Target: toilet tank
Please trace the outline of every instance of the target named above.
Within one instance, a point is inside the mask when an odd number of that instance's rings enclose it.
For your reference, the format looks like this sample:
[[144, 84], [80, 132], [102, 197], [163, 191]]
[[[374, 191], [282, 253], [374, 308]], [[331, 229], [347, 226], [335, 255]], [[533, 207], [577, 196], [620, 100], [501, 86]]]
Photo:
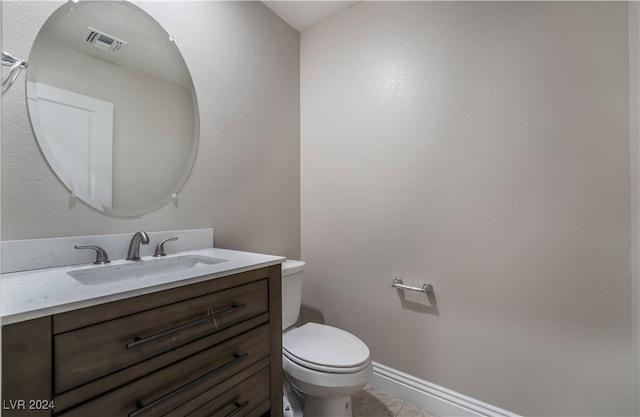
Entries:
[[305, 266], [305, 262], [294, 260], [287, 260], [282, 265], [282, 329], [284, 330], [295, 324], [298, 319], [300, 311], [303, 279], [303, 273]]

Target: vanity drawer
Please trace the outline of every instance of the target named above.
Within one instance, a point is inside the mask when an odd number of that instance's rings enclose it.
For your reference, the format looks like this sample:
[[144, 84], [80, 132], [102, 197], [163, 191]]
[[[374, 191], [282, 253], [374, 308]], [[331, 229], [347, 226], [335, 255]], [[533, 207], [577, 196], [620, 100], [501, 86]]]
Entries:
[[270, 393], [269, 388], [269, 369], [267, 368], [249, 378], [240, 385], [237, 385], [228, 391], [221, 395], [204, 404], [189, 414], [182, 414], [182, 416], [195, 417], [225, 417], [229, 416], [242, 417], [256, 415], [260, 415], [268, 410], [268, 401]]
[[[267, 399], [269, 395], [268, 375], [269, 353], [269, 325], [263, 325], [218, 345], [198, 353], [168, 367], [164, 368], [60, 414], [65, 417], [81, 417], [102, 415], [116, 417], [136, 417], [159, 416], [195, 401], [194, 405], [199, 405], [197, 398], [208, 392], [218, 392], [224, 396], [224, 392], [230, 388], [229, 383], [239, 383], [266, 369], [266, 387], [260, 386], [260, 399]], [[243, 386], [240, 391], [252, 391]], [[257, 400], [251, 400], [258, 406]]]
[[55, 393], [59, 394], [73, 388], [147, 359], [169, 351], [185, 344], [227, 328], [255, 316], [268, 311], [268, 283], [266, 279], [255, 282], [208, 294], [75, 330], [54, 336]]

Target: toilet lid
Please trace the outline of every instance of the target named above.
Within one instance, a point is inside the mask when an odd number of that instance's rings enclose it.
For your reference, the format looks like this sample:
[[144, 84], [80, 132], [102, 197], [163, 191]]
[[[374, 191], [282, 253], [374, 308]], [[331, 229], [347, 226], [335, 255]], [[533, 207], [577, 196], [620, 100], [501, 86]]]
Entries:
[[362, 341], [355, 336], [343, 330], [330, 326], [314, 323], [308, 323], [298, 328], [293, 329], [283, 335], [283, 352], [290, 360], [308, 368], [326, 372], [355, 372], [365, 368], [369, 361], [369, 349]]

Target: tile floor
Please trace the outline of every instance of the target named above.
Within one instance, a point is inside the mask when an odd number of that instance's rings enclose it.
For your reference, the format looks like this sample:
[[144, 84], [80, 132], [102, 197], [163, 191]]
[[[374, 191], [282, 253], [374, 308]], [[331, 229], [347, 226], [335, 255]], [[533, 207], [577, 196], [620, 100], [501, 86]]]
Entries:
[[352, 396], [352, 404], [354, 417], [433, 417], [424, 411], [393, 397], [386, 393], [367, 385], [362, 391]]

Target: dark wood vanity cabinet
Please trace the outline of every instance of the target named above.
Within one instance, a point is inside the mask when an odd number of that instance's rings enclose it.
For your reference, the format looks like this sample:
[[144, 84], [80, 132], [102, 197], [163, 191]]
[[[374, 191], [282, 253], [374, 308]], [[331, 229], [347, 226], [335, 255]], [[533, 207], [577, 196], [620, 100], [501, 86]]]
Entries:
[[116, 417], [182, 416], [257, 417], [267, 415], [282, 416], [281, 303], [281, 268], [280, 264], [233, 275], [9, 325], [2, 328], [2, 372], [3, 416]]

